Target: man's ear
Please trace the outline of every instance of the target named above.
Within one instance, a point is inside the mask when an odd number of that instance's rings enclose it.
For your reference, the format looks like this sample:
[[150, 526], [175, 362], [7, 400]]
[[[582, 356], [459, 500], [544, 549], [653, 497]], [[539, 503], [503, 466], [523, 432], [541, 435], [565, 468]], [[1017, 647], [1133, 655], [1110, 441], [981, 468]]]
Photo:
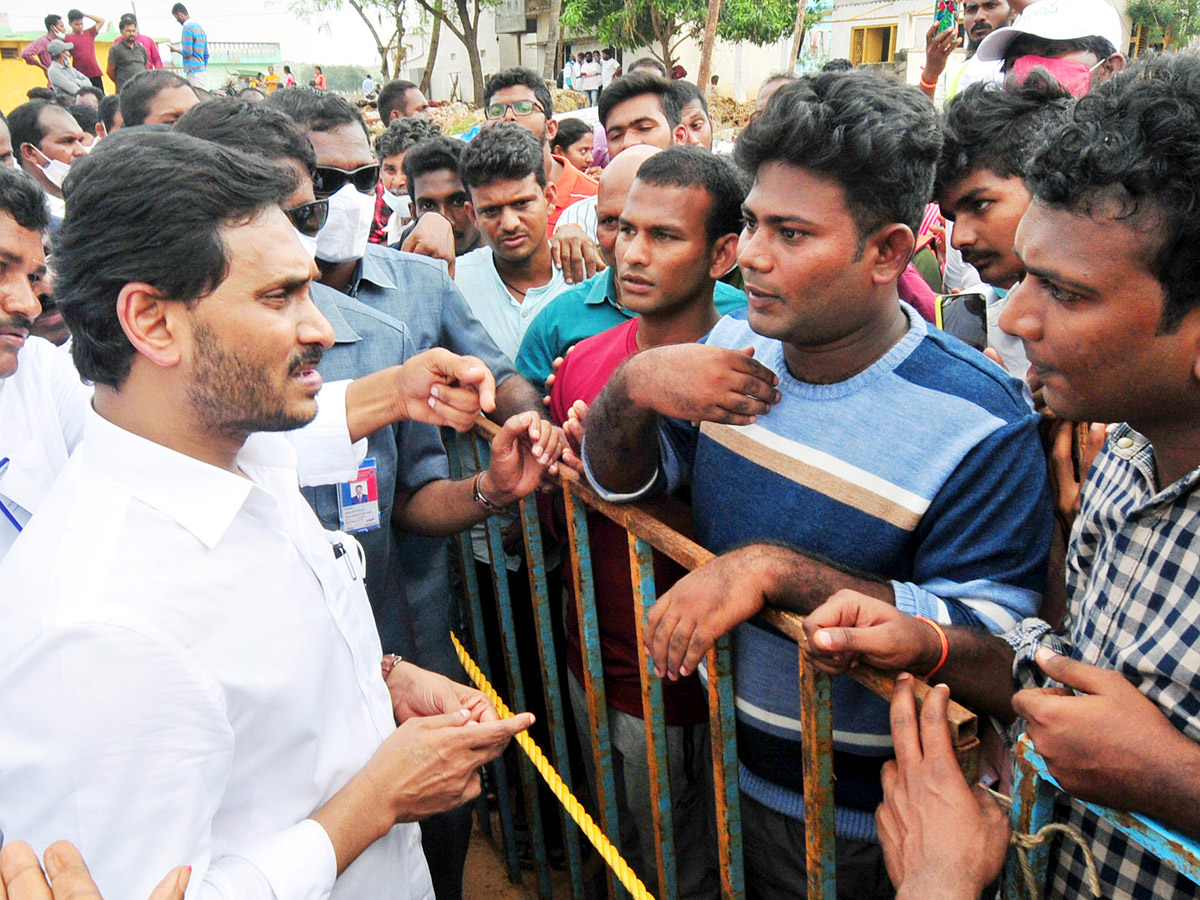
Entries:
[[557, 120], [551, 119], [548, 118], [546, 122], [545, 136], [546, 142], [552, 145], [553, 141], [557, 134], [559, 124]]
[[731, 270], [736, 265], [737, 259], [739, 234], [731, 233], [719, 237], [713, 246], [711, 253], [711, 262], [709, 276], [715, 280], [719, 280]]
[[557, 192], [555, 183], [547, 183], [544, 192], [545, 197], [548, 208], [552, 209], [556, 208]]
[[1126, 67], [1127, 63], [1126, 58], [1119, 52], [1113, 54], [1105, 60], [1102, 67], [1108, 77], [1111, 77]]
[[30, 143], [25, 142], [20, 145], [19, 151], [21, 162], [27, 162], [31, 165], [41, 169], [43, 164], [38, 158], [39, 151]]
[[118, 319], [126, 336], [137, 352], [160, 367], [176, 366], [182, 358], [181, 332], [188, 330], [181, 326], [181, 317], [186, 314], [186, 307], [182, 302], [166, 300], [157, 289], [147, 283], [129, 283], [122, 288], [116, 302]]
[[687, 127], [681, 123], [673, 128], [672, 136], [674, 145], [683, 146], [688, 144], [688, 134]]
[[101, 120], [96, 125], [96, 136], [97, 140], [108, 136], [107, 128]]
[[472, 224], [478, 227], [477, 217], [472, 202], [468, 200], [463, 206], [466, 211]]
[[893, 223], [879, 229], [869, 237], [864, 252], [874, 254], [872, 265], [872, 278], [874, 283], [882, 285], [898, 279], [910, 261], [915, 247], [915, 240], [912, 232], [905, 224]]

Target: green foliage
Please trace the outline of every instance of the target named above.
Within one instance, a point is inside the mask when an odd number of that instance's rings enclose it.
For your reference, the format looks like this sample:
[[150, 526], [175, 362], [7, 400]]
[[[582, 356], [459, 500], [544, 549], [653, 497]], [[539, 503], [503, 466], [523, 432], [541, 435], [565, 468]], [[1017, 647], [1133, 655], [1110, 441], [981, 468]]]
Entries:
[[1135, 28], [1140, 25], [1143, 29], [1149, 44], [1166, 44], [1176, 47], [1182, 47], [1200, 34], [1200, 0], [1130, 0], [1126, 12]]
[[[670, 54], [684, 37], [702, 35], [708, 9], [706, 0], [564, 0], [561, 22], [569, 33], [595, 35], [602, 44], [621, 48], [648, 47], [666, 64], [672, 64], [675, 59], [662, 59], [664, 49]], [[796, 14], [796, 0], [724, 0], [718, 25], [718, 35], [725, 40], [750, 42], [760, 45], [773, 43], [791, 32]]]

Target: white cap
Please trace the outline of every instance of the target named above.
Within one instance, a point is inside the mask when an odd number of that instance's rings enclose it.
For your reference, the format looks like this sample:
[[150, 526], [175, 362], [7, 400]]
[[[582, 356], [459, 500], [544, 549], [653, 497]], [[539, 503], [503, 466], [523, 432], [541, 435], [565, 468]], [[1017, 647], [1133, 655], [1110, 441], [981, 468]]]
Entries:
[[1010, 44], [1021, 35], [1027, 34], [1054, 41], [1073, 40], [1094, 36], [1105, 38], [1120, 52], [1123, 41], [1123, 32], [1120, 14], [1106, 0], [1038, 0], [1025, 9], [1012, 25], [996, 29], [987, 35], [978, 47], [977, 56], [981, 61], [1003, 60]]

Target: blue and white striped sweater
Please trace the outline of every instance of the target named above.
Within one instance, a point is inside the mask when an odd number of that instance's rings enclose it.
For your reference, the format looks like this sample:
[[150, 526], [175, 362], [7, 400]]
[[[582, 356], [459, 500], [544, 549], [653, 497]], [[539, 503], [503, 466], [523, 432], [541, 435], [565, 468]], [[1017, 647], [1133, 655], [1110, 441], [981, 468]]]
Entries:
[[[733, 348], [755, 346], [755, 358], [779, 374], [782, 400], [753, 426], [737, 427], [705, 423], [699, 431], [673, 422], [663, 430], [663, 482], [672, 487], [690, 480], [698, 541], [716, 553], [759, 540], [785, 541], [845, 566], [891, 579], [899, 609], [943, 621], [1004, 631], [1040, 607], [1052, 513], [1035, 419], [1021, 385], [972, 349], [925, 323], [908, 306], [909, 332], [871, 368], [837, 385], [799, 383], [786, 372], [781, 344], [751, 332], [744, 312], [722, 318], [706, 342]], [[766, 626], [748, 622], [734, 634], [742, 788], [761, 802], [786, 815], [803, 818], [799, 730], [797, 646]], [[849, 678], [835, 679], [835, 762], [838, 834], [859, 839], [874, 838], [873, 810], [881, 797], [878, 770], [891, 751], [886, 704]]]

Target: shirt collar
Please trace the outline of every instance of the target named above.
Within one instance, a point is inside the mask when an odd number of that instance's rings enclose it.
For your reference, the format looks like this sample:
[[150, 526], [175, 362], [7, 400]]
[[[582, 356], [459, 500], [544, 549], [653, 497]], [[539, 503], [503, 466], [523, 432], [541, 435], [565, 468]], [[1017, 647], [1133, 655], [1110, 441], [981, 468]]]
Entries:
[[585, 305], [599, 305], [607, 302], [619, 310], [623, 311], [617, 300], [614, 267], [609, 267], [604, 273], [593, 277], [591, 287], [585, 298]]
[[314, 303], [333, 327], [335, 344], [358, 342], [362, 338], [346, 320], [339, 307], [336, 294], [341, 294], [334, 289], [314, 282], [310, 288], [310, 295]]
[[366, 281], [379, 288], [387, 290], [395, 290], [396, 286], [384, 261], [378, 257], [378, 248], [368, 244], [355, 276], [352, 280], [355, 295], [357, 292], [361, 281]]
[[[171, 518], [210, 549], [218, 544], [257, 486], [251, 478], [239, 476], [156, 443], [113, 424], [89, 408], [84, 427], [83, 462], [101, 477], [140, 501]], [[278, 468], [281, 462], [295, 464], [295, 454], [286, 440], [273, 435], [254, 435], [238, 455], [238, 464], [248, 473], [264, 467]], [[271, 442], [269, 448], [261, 446], [264, 440]]]

